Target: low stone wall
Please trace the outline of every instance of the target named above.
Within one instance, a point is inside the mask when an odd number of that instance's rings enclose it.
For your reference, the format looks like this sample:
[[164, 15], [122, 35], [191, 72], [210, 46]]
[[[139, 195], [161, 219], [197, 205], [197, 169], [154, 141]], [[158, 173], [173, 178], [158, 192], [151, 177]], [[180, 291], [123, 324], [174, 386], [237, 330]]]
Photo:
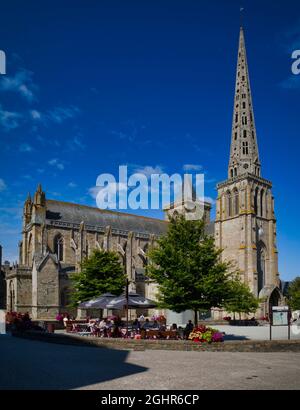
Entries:
[[248, 340], [244, 341], [229, 341], [218, 343], [197, 343], [186, 340], [141, 340], [100, 338], [87, 336], [69, 335], [41, 332], [14, 332], [12, 336], [34, 340], [45, 341], [43, 342], [80, 346], [85, 346], [125, 350], [143, 351], [147, 349], [156, 350], [191, 351], [205, 351], [228, 352], [300, 352], [300, 340], [260, 341]]

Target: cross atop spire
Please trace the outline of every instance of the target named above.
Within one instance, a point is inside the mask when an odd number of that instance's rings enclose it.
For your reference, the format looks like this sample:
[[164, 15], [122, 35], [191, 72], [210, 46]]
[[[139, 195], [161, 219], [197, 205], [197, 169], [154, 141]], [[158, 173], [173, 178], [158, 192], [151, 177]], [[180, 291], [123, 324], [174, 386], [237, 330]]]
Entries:
[[260, 177], [260, 165], [254, 116], [251, 93], [245, 43], [243, 27], [240, 28], [239, 44], [235, 92], [232, 129], [231, 147], [228, 171], [228, 178], [241, 175], [245, 173], [250, 173]]

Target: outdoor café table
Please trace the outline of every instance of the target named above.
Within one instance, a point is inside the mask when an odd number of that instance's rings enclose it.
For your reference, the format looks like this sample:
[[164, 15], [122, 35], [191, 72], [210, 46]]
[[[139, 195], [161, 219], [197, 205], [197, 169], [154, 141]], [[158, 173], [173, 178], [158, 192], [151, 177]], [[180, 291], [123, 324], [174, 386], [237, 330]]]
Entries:
[[90, 335], [92, 333], [90, 327], [90, 325], [86, 323], [85, 324], [79, 323], [81, 324], [76, 324], [77, 333], [80, 335], [84, 336], [85, 335]]

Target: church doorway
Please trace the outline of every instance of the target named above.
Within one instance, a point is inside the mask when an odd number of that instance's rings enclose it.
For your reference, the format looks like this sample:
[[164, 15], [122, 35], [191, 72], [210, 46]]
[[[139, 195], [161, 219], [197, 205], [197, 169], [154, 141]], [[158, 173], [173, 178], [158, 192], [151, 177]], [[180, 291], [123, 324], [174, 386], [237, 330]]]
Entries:
[[274, 288], [269, 298], [269, 311], [271, 314], [272, 310], [273, 305], [274, 306], [278, 306], [281, 299], [281, 295], [279, 290], [278, 288]]

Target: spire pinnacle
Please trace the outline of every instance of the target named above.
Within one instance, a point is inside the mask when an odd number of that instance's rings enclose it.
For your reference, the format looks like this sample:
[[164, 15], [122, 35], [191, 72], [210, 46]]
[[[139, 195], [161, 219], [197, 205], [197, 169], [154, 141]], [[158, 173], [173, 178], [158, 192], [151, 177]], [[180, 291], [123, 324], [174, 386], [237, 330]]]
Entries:
[[42, 186], [39, 183], [36, 191], [34, 195], [34, 203], [35, 205], [44, 206], [45, 204], [45, 194], [42, 190]]
[[228, 178], [241, 175], [245, 173], [249, 173], [260, 176], [260, 165], [254, 116], [247, 60], [243, 26], [240, 27], [239, 43], [235, 91], [232, 130], [230, 157], [228, 171]]
[[241, 30], [243, 26], [243, 15], [244, 7], [240, 7], [240, 26]]

